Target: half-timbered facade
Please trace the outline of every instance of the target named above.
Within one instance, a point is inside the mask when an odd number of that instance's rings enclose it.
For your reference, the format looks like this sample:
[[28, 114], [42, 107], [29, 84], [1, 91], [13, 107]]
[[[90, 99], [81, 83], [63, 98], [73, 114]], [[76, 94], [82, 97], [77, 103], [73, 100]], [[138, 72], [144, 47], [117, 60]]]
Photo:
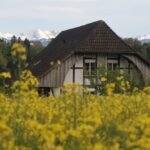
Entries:
[[[118, 37], [106, 23], [102, 21], [98, 21], [83, 26], [61, 32], [42, 52], [33, 59], [30, 65], [33, 74], [38, 78], [40, 85], [39, 90], [44, 89], [45, 95], [50, 93], [56, 95], [60, 95], [60, 87], [65, 83], [78, 83], [84, 86], [88, 87], [89, 92], [93, 93], [97, 93], [97, 92], [91, 83], [91, 78], [95, 85], [95, 86], [100, 84], [99, 78], [97, 73], [100, 68], [104, 68], [107, 70], [114, 70], [119, 67], [120, 73], [127, 71], [132, 79], [138, 76], [139, 80], [143, 80], [145, 84], [149, 85], [150, 77], [150, 64], [134, 50], [129, 47], [120, 37]], [[59, 61], [61, 64], [56, 63]]]

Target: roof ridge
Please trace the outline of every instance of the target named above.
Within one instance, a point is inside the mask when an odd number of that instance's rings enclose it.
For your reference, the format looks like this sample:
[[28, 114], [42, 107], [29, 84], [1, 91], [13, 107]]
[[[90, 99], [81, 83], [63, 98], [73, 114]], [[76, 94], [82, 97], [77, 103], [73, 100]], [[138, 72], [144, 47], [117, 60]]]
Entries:
[[76, 29], [87, 26], [92, 24], [101, 23], [105, 23], [105, 21], [101, 20], [97, 20], [99, 21], [95, 21], [91, 23], [87, 23], [76, 27], [72, 27], [72, 28], [61, 31], [62, 32], [60, 33], [65, 32]]

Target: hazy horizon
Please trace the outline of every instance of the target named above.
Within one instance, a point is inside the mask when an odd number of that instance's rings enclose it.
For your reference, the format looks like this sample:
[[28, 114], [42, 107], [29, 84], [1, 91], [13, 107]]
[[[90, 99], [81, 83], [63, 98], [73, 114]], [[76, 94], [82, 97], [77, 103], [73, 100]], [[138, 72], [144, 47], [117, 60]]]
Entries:
[[20, 33], [28, 33], [29, 31], [38, 29], [45, 30], [50, 30], [48, 31], [54, 30], [60, 32], [60, 31], [79, 26], [99, 20], [104, 20], [119, 36], [124, 37], [135, 37], [141, 35], [150, 34], [150, 8], [149, 10], [150, 4], [150, 0], [29, 0], [31, 1], [23, 0], [12, 0], [14, 1], [6, 0], [4, 1], [0, 0], [1, 5], [0, 6], [0, 18], [1, 22], [0, 27], [0, 32], [5, 33], [19, 34]]

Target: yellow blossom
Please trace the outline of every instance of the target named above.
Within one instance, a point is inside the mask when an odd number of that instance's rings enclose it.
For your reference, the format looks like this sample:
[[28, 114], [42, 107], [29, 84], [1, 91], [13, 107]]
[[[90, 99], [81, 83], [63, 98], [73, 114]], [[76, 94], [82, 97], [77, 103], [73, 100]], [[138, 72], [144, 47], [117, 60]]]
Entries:
[[16, 56], [16, 51], [12, 51], [11, 54], [12, 56]]
[[57, 60], [57, 64], [60, 65], [61, 65], [62, 62], [59, 60]]
[[[25, 70], [21, 73], [20, 80], [14, 82], [11, 89], [14, 93], [7, 95], [4, 93], [0, 92], [0, 149], [7, 150], [30, 150], [34, 149], [45, 150], [69, 150], [73, 149], [90, 150], [112, 150], [137, 149], [150, 149], [150, 111], [150, 87], [146, 87], [142, 90], [135, 93], [126, 94], [113, 93], [117, 85], [118, 84], [112, 83], [106, 84], [106, 88], [108, 95], [101, 96], [84, 94], [83, 96], [84, 87], [78, 84], [64, 84], [61, 95], [57, 97], [53, 96], [45, 97], [47, 96], [39, 97], [35, 89], [38, 87], [38, 81], [32, 74], [30, 71]], [[123, 89], [127, 87], [129, 83], [124, 81]]]
[[27, 58], [27, 56], [25, 55], [21, 55], [20, 58], [22, 60], [26, 60]]
[[0, 73], [0, 78], [11, 78], [11, 74], [8, 72], [4, 72]]
[[124, 79], [124, 77], [122, 76], [117, 76], [116, 79], [117, 80], [119, 81]]
[[102, 76], [100, 80], [102, 81], [100, 82], [103, 82], [107, 81], [107, 78], [103, 77]]

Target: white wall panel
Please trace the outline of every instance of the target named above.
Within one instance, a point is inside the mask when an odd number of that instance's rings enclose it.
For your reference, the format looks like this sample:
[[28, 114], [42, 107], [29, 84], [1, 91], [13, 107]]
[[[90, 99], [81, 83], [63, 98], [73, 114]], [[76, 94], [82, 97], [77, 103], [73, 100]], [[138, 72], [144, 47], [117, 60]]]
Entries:
[[75, 83], [77, 83], [83, 85], [83, 69], [76, 69], [75, 72]]
[[70, 84], [73, 83], [73, 70], [71, 69], [69, 69], [68, 73], [67, 73], [65, 78], [64, 83]]
[[53, 88], [54, 92], [54, 96], [59, 96], [60, 94], [60, 88]]
[[75, 67], [83, 67], [83, 56], [79, 56], [78, 60], [75, 65]]

